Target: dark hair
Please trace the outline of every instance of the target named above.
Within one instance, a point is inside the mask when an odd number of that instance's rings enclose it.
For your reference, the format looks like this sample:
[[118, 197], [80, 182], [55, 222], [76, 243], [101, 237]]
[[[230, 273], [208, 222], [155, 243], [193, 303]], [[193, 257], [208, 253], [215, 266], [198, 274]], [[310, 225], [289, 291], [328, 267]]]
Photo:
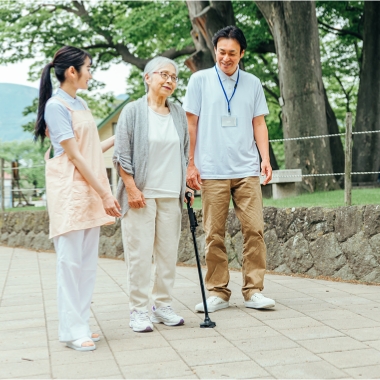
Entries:
[[242, 30], [235, 26], [228, 26], [223, 28], [216, 32], [212, 39], [212, 42], [215, 49], [217, 46], [218, 40], [221, 38], [236, 39], [240, 46], [241, 50], [241, 51], [246, 50], [247, 46], [246, 38], [245, 37], [242, 31]]
[[70, 46], [64, 46], [56, 52], [52, 61], [44, 67], [41, 77], [39, 93], [39, 100], [37, 118], [35, 129], [35, 140], [41, 139], [41, 143], [44, 141], [46, 128], [46, 124], [44, 116], [46, 103], [51, 97], [53, 88], [50, 75], [50, 69], [54, 68], [56, 77], [61, 84], [65, 81], [65, 72], [69, 67], [73, 66], [76, 70], [79, 73], [87, 57], [92, 61], [91, 55], [87, 52], [78, 48]]

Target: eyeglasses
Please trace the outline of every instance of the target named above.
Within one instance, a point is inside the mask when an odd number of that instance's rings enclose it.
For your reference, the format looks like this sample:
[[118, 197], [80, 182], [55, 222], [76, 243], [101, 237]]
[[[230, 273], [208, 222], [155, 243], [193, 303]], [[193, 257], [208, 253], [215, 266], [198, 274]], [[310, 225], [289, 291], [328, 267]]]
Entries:
[[166, 74], [168, 73], [162, 72], [154, 72], [152, 73], [156, 73], [158, 74], [165, 80], [166, 80], [170, 77], [173, 83], [177, 83], [179, 79], [177, 76]]

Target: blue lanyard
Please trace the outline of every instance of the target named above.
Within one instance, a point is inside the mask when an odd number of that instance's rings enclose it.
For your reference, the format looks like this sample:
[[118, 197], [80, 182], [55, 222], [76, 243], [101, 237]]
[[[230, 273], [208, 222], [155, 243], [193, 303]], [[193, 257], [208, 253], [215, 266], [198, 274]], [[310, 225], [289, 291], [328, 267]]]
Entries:
[[228, 114], [231, 115], [230, 103], [236, 91], [236, 89], [238, 85], [240, 73], [239, 68], [238, 70], [238, 74], [236, 83], [234, 87], [234, 90], [229, 100], [224, 87], [217, 69], [215, 64], [215, 70], [218, 76], [219, 80], [220, 83], [226, 99], [227, 100], [228, 108]]

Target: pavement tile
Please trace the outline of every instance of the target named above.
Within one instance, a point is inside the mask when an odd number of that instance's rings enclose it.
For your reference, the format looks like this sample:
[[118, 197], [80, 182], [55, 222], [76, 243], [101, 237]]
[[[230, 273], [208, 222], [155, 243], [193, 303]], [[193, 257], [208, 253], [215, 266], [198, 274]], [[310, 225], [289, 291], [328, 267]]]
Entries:
[[278, 330], [289, 329], [301, 328], [308, 327], [314, 327], [323, 326], [323, 324], [316, 320], [312, 318], [306, 316], [304, 317], [298, 317], [281, 319], [271, 320], [266, 321], [266, 324], [273, 328]]
[[349, 329], [347, 330], [343, 329], [342, 332], [351, 337], [357, 340], [362, 341], [380, 340], [380, 327], [369, 327], [367, 328], [353, 329]]
[[286, 308], [280, 309], [277, 308], [278, 304], [275, 305], [277, 306], [273, 309], [260, 309], [262, 310], [256, 309], [250, 309], [253, 311], [249, 311], [249, 314], [262, 321], [281, 319], [290, 318], [300, 317], [304, 317], [305, 315], [298, 311]]
[[378, 322], [361, 316], [357, 316], [352, 318], [346, 319], [347, 318], [340, 319], [328, 320], [324, 320], [323, 323], [334, 328], [341, 329], [348, 329], [361, 328], [376, 327], [380, 330], [380, 321]]
[[222, 337], [216, 337], [210, 336], [211, 337], [175, 340], [170, 342], [171, 346], [178, 352], [180, 353], [201, 350], [213, 350], [216, 348], [223, 348], [227, 349], [235, 347], [229, 341]]
[[245, 354], [237, 348], [233, 347], [226, 350], [226, 348], [216, 348], [211, 351], [206, 352], [202, 350], [185, 352], [186, 351], [181, 352], [181, 357], [189, 366], [193, 367], [201, 365], [214, 364], [220, 363], [235, 362], [250, 360], [250, 358]]
[[362, 342], [365, 343], [367, 345], [380, 351], [380, 340], [375, 340], [377, 341], [372, 341]]
[[358, 316], [359, 315], [349, 310], [341, 309], [330, 309], [328, 310], [310, 310], [304, 311], [304, 315], [305, 314], [315, 319], [323, 322], [326, 320], [341, 320], [345, 319], [354, 318]]
[[25, 376], [32, 376], [42, 374], [50, 373], [50, 365], [49, 360], [45, 359], [43, 360], [38, 360], [32, 361], [20, 360], [17, 362], [1, 363], [0, 378], [4, 379], [9, 378]]
[[170, 347], [169, 343], [160, 335], [156, 335], [152, 336], [149, 334], [146, 335], [140, 334], [138, 338], [131, 338], [115, 340], [108, 340], [108, 343], [113, 352], [122, 352], [127, 351], [142, 350], [150, 348]]
[[50, 374], [51, 373], [44, 373], [42, 374], [35, 375], [33, 376], [17, 377], [17, 379], [50, 379], [52, 378]]
[[263, 351], [258, 350], [253, 354], [251, 356], [257, 363], [264, 367], [270, 367], [280, 365], [291, 364], [295, 364], [307, 362], [320, 361], [320, 357], [301, 347], [297, 347], [295, 348], [289, 348], [277, 350]]
[[140, 350], [127, 351], [119, 352], [114, 352], [115, 359], [117, 360], [118, 364], [122, 367], [140, 364], [145, 364], [147, 365], [153, 362], [163, 362], [180, 360], [180, 357], [175, 350], [171, 347], [157, 347], [155, 348], [148, 348]]
[[194, 338], [200, 338], [213, 336], [216, 337], [220, 336], [216, 329], [205, 329], [199, 327], [195, 328], [182, 329], [179, 335], [178, 331], [171, 329], [173, 330], [166, 330], [160, 331], [160, 333], [165, 339], [169, 341], [176, 340], [180, 340]]
[[254, 379], [255, 378], [266, 378], [270, 376], [270, 374], [256, 363], [253, 361], [244, 361], [237, 363], [224, 363], [201, 366], [194, 367], [194, 371], [197, 376], [201, 379], [209, 379], [216, 378], [214, 379], [228, 378], [232, 377], [236, 379], [241, 378], [243, 379], [248, 378]]
[[[120, 375], [120, 371], [115, 361], [113, 360], [98, 360], [92, 361], [83, 362], [79, 365], [73, 365], [69, 363], [61, 365], [56, 365], [52, 367], [53, 378], [62, 379], [82, 379], [103, 378], [103, 376]], [[78, 352], [78, 354], [90, 354], [87, 352]]]
[[102, 342], [96, 342], [96, 350], [87, 352], [79, 352], [65, 346], [65, 350], [52, 352], [50, 354], [52, 367], [54, 368], [57, 366], [73, 364], [72, 365], [78, 364], [81, 365], [82, 363], [98, 361], [110, 361], [115, 360], [110, 350], [106, 344], [102, 345]]
[[296, 365], [292, 364], [276, 366], [271, 367], [270, 371], [276, 378], [287, 379], [330, 379], [347, 378], [347, 374], [328, 363], [321, 361], [316, 361], [318, 362], [300, 363]]
[[268, 351], [281, 349], [301, 347], [297, 343], [292, 340], [280, 335], [280, 336], [259, 337], [253, 336], [243, 340], [233, 341], [237, 348], [238, 348], [248, 355], [254, 359], [256, 351]]
[[291, 339], [298, 341], [312, 339], [326, 338], [342, 336], [345, 334], [337, 330], [327, 326], [318, 326], [316, 327], [311, 327], [295, 329], [282, 330], [280, 332]]
[[366, 366], [353, 368], [345, 369], [345, 373], [346, 372], [351, 376], [356, 379], [379, 379], [380, 377], [380, 365], [376, 365], [374, 366]]
[[240, 316], [235, 318], [233, 317], [226, 319], [222, 319], [217, 315], [213, 316], [212, 320], [215, 322], [218, 329], [225, 329], [236, 328], [237, 326], [242, 327], [251, 327], [264, 326], [264, 324], [253, 316], [246, 313], [245, 312], [245, 316]]
[[368, 348], [368, 345], [346, 336], [340, 336], [342, 337], [337, 337], [320, 339], [300, 340], [299, 344], [307, 349], [312, 352], [317, 354], [322, 353], [326, 353], [340, 351], [344, 350], [344, 351]]
[[2, 326], [6, 321], [10, 321], [12, 322], [17, 320], [21, 320], [21, 321], [29, 318], [32, 319], [43, 319], [44, 317], [44, 313], [43, 309], [31, 311], [21, 311], [6, 313], [1, 310], [3, 309], [1, 306], [0, 311], [0, 326]]
[[14, 320], [2, 321], [0, 324], [0, 333], [1, 335], [1, 331], [5, 330], [22, 329], [40, 327], [44, 327], [45, 325], [45, 319], [43, 318], [25, 318], [23, 319], [18, 319]]
[[351, 305], [370, 305], [374, 302], [373, 301], [359, 296], [352, 295], [349, 297], [344, 297], [326, 298], [325, 301], [332, 304], [340, 306]]
[[34, 361], [43, 360], [49, 357], [48, 346], [42, 347], [21, 348], [10, 350], [6, 350], [0, 351], [0, 368], [2, 363], [19, 362], [24, 359], [30, 359]]
[[366, 348], [366, 349], [346, 351], [334, 352], [322, 354], [318, 354], [321, 358], [339, 368], [349, 368], [362, 366], [379, 365], [380, 363], [380, 356], [379, 351], [371, 348]]
[[233, 341], [246, 339], [252, 336], [255, 337], [263, 337], [278, 336], [281, 334], [269, 326], [259, 326], [257, 327], [251, 327], [253, 328], [248, 327], [232, 329], [225, 330], [223, 329], [217, 330], [227, 339]]
[[186, 376], [193, 376], [193, 371], [181, 360], [177, 360], [175, 361], [171, 361], [159, 363], [154, 362], [149, 364], [149, 366], [145, 364], [126, 366], [121, 367], [122, 373], [126, 379], [156, 379], [179, 378], [183, 378]]

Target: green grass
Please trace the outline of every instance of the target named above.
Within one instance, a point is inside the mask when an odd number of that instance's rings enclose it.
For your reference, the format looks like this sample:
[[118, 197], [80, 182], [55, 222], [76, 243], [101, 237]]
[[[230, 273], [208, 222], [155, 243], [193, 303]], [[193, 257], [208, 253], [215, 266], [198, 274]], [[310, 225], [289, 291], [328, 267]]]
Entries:
[[[337, 191], [323, 192], [317, 192], [309, 194], [304, 194], [294, 197], [276, 200], [272, 199], [263, 199], [264, 207], [275, 207], [279, 208], [300, 207], [327, 207], [331, 208], [340, 206], [344, 206], [344, 190], [335, 190]], [[375, 188], [371, 189], [356, 189], [352, 190], [352, 205], [380, 204], [380, 188]], [[196, 196], [193, 206], [195, 210], [201, 208], [201, 198]], [[230, 207], [233, 207], [231, 201]]]
[[[293, 207], [326, 207], [331, 208], [340, 206], [344, 206], [344, 190], [335, 190], [337, 191], [323, 192], [319, 192], [308, 194], [304, 194], [294, 197], [276, 200], [272, 199], [263, 199], [264, 207], [288, 208]], [[352, 190], [352, 205], [380, 204], [380, 188], [374, 188], [370, 189], [356, 189]], [[6, 212], [46, 210], [46, 207], [19, 207], [17, 208], [6, 209]], [[202, 204], [201, 201], [201, 197], [195, 197], [193, 208], [196, 209], [200, 209]], [[231, 200], [230, 207], [233, 207]], [[186, 208], [185, 203], [183, 208]]]

